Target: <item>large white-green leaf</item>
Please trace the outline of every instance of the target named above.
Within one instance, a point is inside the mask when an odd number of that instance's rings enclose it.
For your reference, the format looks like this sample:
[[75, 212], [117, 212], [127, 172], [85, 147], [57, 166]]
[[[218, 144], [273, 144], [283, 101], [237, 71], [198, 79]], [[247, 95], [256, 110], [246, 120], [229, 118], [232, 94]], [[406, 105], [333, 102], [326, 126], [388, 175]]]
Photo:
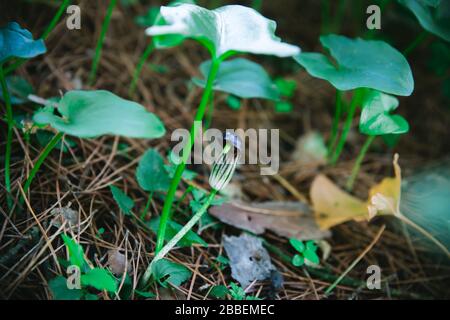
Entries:
[[259, 13], [253, 9], [238, 5], [230, 5], [221, 7], [214, 10], [210, 10], [191, 4], [181, 4], [181, 5], [161, 7], [160, 13], [166, 24], [153, 26], [147, 29], [146, 33], [151, 36], [157, 36], [174, 34], [196, 39], [206, 46], [214, 58], [238, 52], [273, 55], [281, 57], [287, 57], [296, 55], [301, 51], [298, 47], [281, 42], [280, 38], [275, 36], [276, 23], [264, 17]]
[[18, 23], [14, 22], [9, 22], [5, 26], [0, 28], [0, 63], [2, 63], [9, 58], [13, 57], [24, 58], [31, 58], [46, 52], [46, 48], [42, 39], [37, 40], [33, 40], [32, 34], [27, 29], [22, 29]]
[[437, 0], [432, 1], [418, 0], [399, 0], [399, 2], [410, 10], [416, 17], [422, 27], [426, 30], [450, 42], [450, 1], [444, 0], [439, 1]]
[[126, 100], [119, 97], [108, 91], [101, 90], [93, 91], [74, 90], [66, 93], [60, 101], [57, 110], [63, 117], [54, 114], [52, 108], [47, 107], [40, 110], [35, 113], [33, 119], [37, 124], [43, 125], [48, 124], [59, 131], [82, 138], [90, 138], [108, 134], [118, 135], [136, 138], [158, 138], [164, 135], [165, 129], [163, 124], [157, 116], [149, 112], [141, 105], [132, 101]]
[[375, 135], [398, 134], [409, 132], [409, 126], [407, 121], [402, 116], [389, 114], [398, 107], [399, 103], [398, 99], [394, 97], [375, 90], [371, 90], [366, 93], [362, 106], [363, 108], [360, 119], [359, 128], [362, 133], [369, 135]]
[[[280, 99], [280, 93], [276, 86], [264, 69], [258, 64], [243, 58], [232, 59], [221, 63], [213, 85], [214, 90], [226, 92], [242, 98], [261, 98], [273, 100], [277, 100]], [[206, 80], [211, 66], [211, 61], [209, 60], [200, 64], [200, 70], [204, 79], [192, 78], [193, 82], [200, 87], [204, 88], [206, 84]]]
[[306, 69], [308, 73], [315, 77], [329, 81], [333, 86], [342, 91], [351, 90], [362, 87], [374, 89], [392, 94], [404, 96], [409, 96], [412, 92], [414, 88], [414, 82], [411, 69], [405, 57], [398, 51], [384, 41], [368, 40], [364, 40], [359, 38], [353, 39], [338, 35], [329, 35], [320, 37], [320, 41], [325, 48], [329, 49], [331, 56], [335, 59], [335, 63], [322, 53], [302, 53], [294, 58], [295, 60]]

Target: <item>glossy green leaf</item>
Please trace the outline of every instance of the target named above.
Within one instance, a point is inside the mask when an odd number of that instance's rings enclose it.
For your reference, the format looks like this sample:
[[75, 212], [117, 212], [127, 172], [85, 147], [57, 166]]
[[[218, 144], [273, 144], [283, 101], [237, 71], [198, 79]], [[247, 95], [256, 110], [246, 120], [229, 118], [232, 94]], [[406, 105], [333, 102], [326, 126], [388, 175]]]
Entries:
[[[198, 234], [191, 230], [189, 230], [185, 236], [177, 243], [177, 246], [184, 247], [189, 247], [195, 244], [199, 244], [206, 247], [207, 244]], [[173, 221], [169, 220], [166, 227], [165, 240], [168, 241], [174, 237], [181, 229], [183, 226]], [[159, 229], [160, 219], [161, 218], [157, 217], [152, 219], [148, 222], [148, 225], [153, 232], [157, 234]]]
[[306, 249], [303, 253], [304, 258], [310, 262], [314, 264], [319, 264], [320, 260], [318, 256], [315, 251], [315, 250]]
[[136, 178], [140, 186], [143, 190], [152, 192], [157, 191], [166, 191], [169, 187], [170, 183], [170, 179], [165, 169], [164, 162], [162, 157], [157, 150], [153, 149], [148, 149], [144, 154], [140, 160], [136, 172]]
[[438, 0], [399, 0], [399, 2], [411, 11], [425, 30], [438, 36], [447, 41], [450, 41], [450, 1], [446, 0], [436, 1]]
[[297, 254], [293, 256], [292, 261], [291, 261], [294, 266], [299, 267], [303, 265], [304, 263], [304, 259], [301, 255]]
[[[179, 34], [165, 34], [163, 35], [153, 36], [153, 42], [156, 48], [161, 49], [174, 47], [180, 45], [187, 37], [183, 35]], [[155, 26], [163, 26], [167, 25], [167, 24], [164, 18], [160, 13], [160, 7], [158, 7], [158, 14], [153, 24]], [[195, 1], [191, 0], [179, 0], [170, 2], [168, 6], [176, 6], [180, 4], [186, 3], [191, 4], [195, 4]]]
[[212, 287], [210, 292], [209, 294], [214, 297], [220, 299], [225, 299], [228, 293], [228, 289], [226, 286], [222, 285], [216, 285]]
[[181, 4], [176, 6], [161, 7], [160, 13], [166, 24], [162, 25], [153, 26], [147, 29], [146, 33], [151, 36], [172, 35], [181, 35], [198, 40], [201, 43], [209, 50], [213, 58], [217, 58], [225, 55], [227, 56], [236, 52], [274, 55], [281, 57], [286, 57], [298, 54], [300, 50], [298, 47], [281, 42], [279, 38], [275, 36], [276, 23], [264, 17], [253, 9], [238, 5], [230, 5], [221, 7], [214, 10], [210, 10], [191, 4]]
[[153, 266], [153, 274], [155, 278], [162, 286], [166, 287], [169, 283], [174, 286], [179, 286], [191, 277], [191, 271], [182, 265], [165, 259], [161, 259], [156, 262]]
[[[243, 98], [261, 98], [273, 100], [277, 100], [280, 99], [280, 93], [277, 88], [277, 87], [266, 72], [263, 67], [256, 63], [242, 58], [232, 59], [221, 63], [213, 85], [213, 90], [222, 91]], [[192, 79], [195, 84], [205, 89], [207, 79], [211, 66], [211, 61], [209, 60], [204, 62], [200, 66], [200, 70], [204, 79], [194, 78]]]
[[279, 101], [275, 102], [275, 111], [278, 113], [287, 113], [292, 111], [293, 110], [293, 106], [291, 102], [287, 101]]
[[289, 241], [292, 246], [299, 252], [301, 253], [305, 250], [305, 246], [303, 242], [299, 240], [294, 238], [290, 238]]
[[69, 254], [69, 258], [70, 264], [79, 267], [82, 272], [88, 267], [87, 263], [84, 257], [84, 252], [82, 246], [75, 241], [75, 240], [68, 236], [64, 234], [61, 234], [62, 238], [68, 250]]
[[0, 29], [0, 64], [12, 57], [25, 58], [31, 58], [46, 52], [46, 48], [43, 39], [33, 40], [32, 34], [28, 30], [21, 28], [19, 24], [15, 22], [10, 22]]
[[93, 91], [74, 90], [66, 93], [60, 101], [57, 109], [62, 116], [61, 117], [52, 113], [52, 109], [47, 107], [40, 110], [35, 113], [33, 119], [37, 124], [43, 125], [48, 124], [59, 131], [82, 138], [91, 138], [103, 135], [110, 134], [136, 138], [157, 138], [162, 137], [165, 133], [165, 127], [157, 116], [149, 112], [140, 104], [127, 100], [121, 98], [108, 91], [101, 90]]
[[231, 109], [236, 110], [240, 109], [241, 105], [241, 99], [232, 95], [229, 95], [226, 100], [227, 105], [228, 105]]
[[83, 291], [80, 289], [69, 289], [67, 285], [67, 279], [62, 276], [58, 276], [50, 280], [48, 284], [50, 291], [52, 295], [54, 300], [80, 300], [83, 295]]
[[109, 292], [113, 293], [117, 291], [117, 282], [115, 278], [111, 274], [108, 270], [101, 268], [94, 268], [85, 273], [81, 275], [81, 282], [82, 286], [90, 286], [95, 288], [99, 290], [105, 290]]
[[131, 215], [131, 210], [134, 206], [134, 201], [128, 196], [119, 188], [115, 186], [111, 185], [110, 184], [110, 189], [114, 199], [123, 213], [126, 215]]
[[344, 36], [336, 35], [329, 35], [320, 37], [320, 41], [325, 48], [329, 49], [331, 55], [336, 61], [331, 61], [328, 57], [320, 53], [302, 53], [294, 58], [295, 60], [306, 69], [308, 73], [315, 77], [329, 81], [336, 88], [343, 91], [359, 88], [370, 88], [396, 95], [407, 96], [411, 95], [414, 88], [414, 82], [411, 69], [405, 57], [397, 50], [385, 42], [376, 40], [351, 39]]
[[[23, 78], [18, 76], [13, 75], [6, 78], [7, 85], [11, 104], [21, 104], [27, 102], [27, 96], [34, 92], [33, 88], [29, 82]], [[4, 101], [3, 90], [0, 90], [0, 99]]]
[[288, 98], [292, 98], [294, 94], [297, 87], [297, 82], [293, 80], [290, 80], [281, 78], [277, 78], [274, 82], [279, 91], [281, 95], [282, 96]]
[[362, 106], [363, 108], [360, 119], [359, 128], [360, 132], [369, 135], [401, 134], [409, 131], [409, 126], [407, 121], [402, 116], [389, 114], [397, 108], [399, 103], [397, 98], [374, 90], [371, 90], [366, 93]]

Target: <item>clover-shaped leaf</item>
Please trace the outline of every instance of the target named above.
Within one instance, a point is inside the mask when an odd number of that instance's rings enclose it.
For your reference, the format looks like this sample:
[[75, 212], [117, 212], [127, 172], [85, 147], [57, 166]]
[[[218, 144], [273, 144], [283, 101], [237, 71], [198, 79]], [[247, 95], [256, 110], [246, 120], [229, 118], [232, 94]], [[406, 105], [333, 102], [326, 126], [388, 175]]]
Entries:
[[90, 138], [108, 134], [118, 135], [135, 138], [159, 138], [165, 134], [165, 127], [157, 116], [149, 112], [140, 104], [127, 100], [121, 98], [108, 91], [100, 90], [92, 91], [74, 90], [66, 93], [60, 101], [56, 110], [63, 116], [54, 115], [52, 107], [46, 107], [38, 111], [34, 115], [33, 120], [39, 125], [43, 125], [48, 124], [59, 131], [82, 138]]
[[450, 42], [450, 2], [446, 0], [437, 1], [439, 0], [399, 0], [399, 2], [410, 10], [416, 17], [422, 27], [426, 30]]
[[170, 183], [170, 179], [164, 165], [164, 161], [162, 157], [157, 150], [153, 149], [148, 149], [144, 154], [139, 162], [136, 172], [136, 178], [141, 188], [147, 191], [153, 192], [156, 191], [166, 191], [169, 187]]
[[[214, 82], [213, 88], [214, 90], [226, 92], [242, 98], [261, 98], [273, 100], [277, 100], [281, 97], [279, 91], [266, 72], [263, 67], [258, 64], [243, 58], [238, 58], [228, 61], [222, 62], [220, 66]], [[192, 79], [195, 84], [203, 88], [206, 86], [206, 79], [209, 73], [211, 66], [211, 61], [209, 60], [204, 62], [200, 66], [200, 70], [204, 79], [194, 78]]]
[[295, 60], [306, 69], [308, 73], [315, 77], [329, 81], [333, 86], [342, 91], [351, 90], [364, 87], [379, 90], [388, 93], [404, 96], [408, 96], [413, 92], [414, 84], [411, 68], [403, 55], [384, 41], [364, 40], [359, 38], [353, 39], [338, 35], [328, 35], [320, 37], [321, 44], [330, 51], [332, 57], [336, 60], [336, 64], [323, 54], [319, 53], [302, 53], [294, 58]]
[[400, 115], [392, 115], [389, 113], [397, 108], [399, 103], [397, 98], [371, 89], [366, 95], [362, 104], [363, 109], [361, 114], [359, 128], [362, 133], [369, 135], [402, 134], [409, 131], [409, 126], [407, 121]]
[[230, 5], [221, 7], [214, 10], [210, 10], [191, 4], [181, 4], [174, 6], [161, 7], [160, 13], [166, 24], [153, 26], [147, 29], [146, 33], [151, 36], [172, 35], [180, 35], [198, 40], [209, 50], [213, 58], [217, 58], [230, 55], [239, 52], [273, 55], [281, 57], [286, 57], [298, 54], [300, 50], [298, 47], [281, 42], [279, 38], [274, 35], [277, 23], [264, 17], [253, 9], [238, 5]]
[[25, 58], [31, 58], [46, 52], [46, 48], [43, 39], [34, 40], [31, 33], [27, 29], [22, 29], [18, 23], [14, 22], [10, 22], [5, 26], [0, 29], [0, 64], [12, 57]]

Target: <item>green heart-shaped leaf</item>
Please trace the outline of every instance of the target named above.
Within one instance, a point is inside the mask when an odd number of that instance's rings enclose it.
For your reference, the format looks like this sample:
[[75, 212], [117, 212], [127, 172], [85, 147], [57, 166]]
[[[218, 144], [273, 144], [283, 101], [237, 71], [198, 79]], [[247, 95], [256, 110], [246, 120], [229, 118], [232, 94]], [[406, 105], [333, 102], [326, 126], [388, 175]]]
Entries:
[[272, 55], [283, 57], [293, 56], [301, 52], [298, 47], [281, 42], [279, 38], [275, 36], [276, 23], [264, 17], [259, 13], [253, 9], [238, 5], [230, 5], [221, 7], [214, 10], [210, 10], [191, 4], [182, 4], [174, 6], [161, 7], [160, 13], [166, 25], [156, 25], [147, 29], [146, 33], [151, 36], [172, 35], [180, 35], [198, 40], [209, 50], [213, 58], [218, 58], [222, 56], [233, 54], [237, 52]]
[[139, 162], [138, 166], [136, 170], [136, 178], [140, 187], [144, 190], [152, 192], [157, 191], [166, 191], [169, 187], [170, 183], [170, 179], [164, 165], [164, 161], [162, 157], [157, 150], [153, 149], [148, 149], [144, 154]]
[[43, 39], [33, 40], [32, 34], [27, 29], [22, 29], [18, 23], [14, 22], [10, 22], [4, 27], [0, 28], [0, 63], [2, 63], [6, 60], [12, 57], [25, 58], [31, 58], [46, 52], [46, 48]]
[[62, 276], [58, 276], [50, 280], [48, 284], [54, 300], [80, 300], [83, 295], [83, 291], [80, 289], [69, 289], [67, 283], [67, 279]]
[[114, 199], [123, 213], [126, 215], [131, 215], [131, 210], [134, 206], [134, 201], [128, 196], [119, 188], [115, 186], [111, 185], [110, 184], [110, 189]]
[[86, 273], [81, 276], [81, 284], [84, 286], [90, 286], [95, 288], [99, 290], [105, 290], [113, 293], [117, 291], [117, 283], [114, 277], [110, 273], [110, 272], [105, 269], [101, 268], [95, 268], [90, 270]]
[[393, 94], [404, 96], [409, 96], [412, 92], [414, 88], [414, 82], [410, 66], [403, 55], [384, 41], [364, 40], [359, 38], [353, 39], [338, 35], [329, 35], [320, 37], [320, 41], [325, 48], [329, 49], [330, 53], [336, 62], [336, 66], [328, 57], [320, 53], [302, 53], [294, 58], [295, 60], [306, 69], [308, 73], [315, 77], [329, 81], [333, 86], [342, 91], [351, 90], [358, 88], [369, 88]]
[[181, 264], [175, 263], [165, 259], [161, 259], [156, 262], [155, 263], [152, 268], [152, 271], [155, 278], [162, 286], [167, 287], [168, 282], [169, 283], [174, 286], [179, 286], [185, 281], [191, 277], [191, 271]]
[[292, 239], [289, 239], [290, 244], [299, 252], [301, 253], [305, 250], [305, 246], [303, 242], [300, 240], [294, 238], [290, 238]]
[[315, 251], [315, 250], [306, 249], [303, 253], [304, 258], [310, 262], [314, 264], [319, 264], [320, 260], [318, 256]]
[[409, 131], [409, 126], [407, 121], [400, 115], [392, 115], [389, 113], [397, 108], [399, 103], [397, 98], [374, 90], [371, 90], [366, 93], [362, 106], [363, 108], [360, 119], [359, 128], [360, 132], [369, 135], [402, 134]]
[[[241, 98], [261, 98], [273, 100], [277, 100], [281, 97], [279, 91], [266, 72], [263, 67], [258, 64], [243, 58], [232, 59], [221, 63], [213, 85], [213, 90], [221, 91], [232, 94]], [[206, 79], [209, 73], [211, 66], [211, 61], [209, 60], [200, 64], [200, 70], [204, 78], [204, 79], [193, 78], [192, 81], [197, 85], [203, 88], [206, 86]]]
[[422, 27], [429, 32], [434, 34], [450, 42], [450, 2], [446, 0], [437, 1], [439, 0], [399, 0], [399, 2], [410, 10], [416, 17]]
[[[10, 101], [12, 105], [17, 104], [21, 104], [27, 102], [27, 96], [34, 92], [33, 88], [29, 82], [23, 78], [18, 76], [10, 76], [6, 78], [7, 87], [10, 97]], [[0, 97], [4, 102], [3, 92], [4, 91], [0, 90]]]
[[90, 138], [108, 134], [118, 135], [136, 138], [159, 138], [165, 134], [165, 127], [157, 116], [149, 112], [140, 104], [127, 100], [121, 98], [108, 91], [101, 90], [93, 91], [74, 90], [66, 93], [60, 101], [57, 109], [62, 117], [53, 114], [52, 109], [47, 107], [38, 111], [34, 115], [33, 120], [40, 125], [48, 124], [59, 131], [82, 138]]
[[304, 263], [304, 258], [300, 255], [297, 254], [293, 256], [292, 261], [291, 261], [294, 266], [299, 267], [303, 265]]

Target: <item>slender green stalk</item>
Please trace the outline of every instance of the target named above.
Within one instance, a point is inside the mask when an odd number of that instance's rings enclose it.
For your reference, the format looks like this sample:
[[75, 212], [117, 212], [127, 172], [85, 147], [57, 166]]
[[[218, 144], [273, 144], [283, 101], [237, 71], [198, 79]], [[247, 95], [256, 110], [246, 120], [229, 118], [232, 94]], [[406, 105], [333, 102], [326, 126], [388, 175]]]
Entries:
[[151, 204], [153, 193], [153, 191], [149, 193], [147, 203], [146, 201], [146, 205], [144, 209], [141, 213], [140, 219], [143, 220], [144, 220], [144, 219], [146, 215], [149, 210]]
[[43, 163], [49, 154], [63, 137], [63, 133], [62, 132], [58, 132], [46, 146], [40, 155], [38, 159], [34, 165], [23, 187], [24, 194], [25, 193], [26, 193], [31, 185], [32, 182], [35, 176]]
[[144, 66], [146, 61], [155, 48], [153, 41], [151, 41], [147, 46], [140, 58], [133, 74], [132, 80], [129, 89], [129, 95], [131, 96], [134, 94], [137, 83], [138, 80], [143, 67]]
[[113, 10], [116, 4], [117, 0], [110, 0], [110, 2], [108, 6], [105, 18], [103, 22], [101, 31], [100, 36], [97, 42], [95, 53], [88, 81], [89, 85], [93, 84], [95, 80], [97, 71], [101, 56], [104, 39], [108, 30]]
[[213, 83], [219, 68], [221, 60], [213, 60], [201, 101], [194, 119], [194, 123], [191, 128], [188, 143], [183, 150], [183, 154], [181, 159], [181, 163], [177, 166], [175, 173], [170, 185], [164, 204], [161, 216], [156, 245], [156, 253], [163, 247], [166, 228], [170, 215], [172, 204], [174, 200], [175, 193], [179, 184], [189, 156], [194, 143], [198, 128], [195, 124], [196, 121], [202, 121], [204, 116], [205, 110], [209, 101], [213, 88]]
[[159, 250], [147, 268], [143, 276], [142, 280], [142, 284], [145, 285], [148, 281], [152, 273], [152, 269], [155, 263], [160, 260], [181, 240], [193, 227], [200, 219], [209, 207], [217, 192], [214, 188], [203, 205], [192, 217], [168, 243]]
[[[63, 0], [58, 10], [55, 14], [51, 21], [43, 33], [41, 37], [41, 39], [46, 40], [49, 35], [53, 30], [63, 14], [70, 3], [70, 0]], [[12, 72], [22, 65], [28, 59], [23, 59], [21, 58], [16, 60], [13, 64], [9, 65], [5, 70], [5, 74], [8, 74]]]
[[328, 147], [328, 157], [331, 157], [333, 151], [336, 143], [337, 137], [338, 126], [342, 111], [342, 91], [338, 90], [336, 92], [335, 107], [334, 120], [333, 118], [332, 130], [330, 139]]
[[427, 31], [425, 30], [423, 30], [408, 46], [403, 52], [403, 54], [405, 57], [407, 56], [423, 42], [428, 36], [429, 35]]
[[212, 92], [210, 98], [210, 100], [208, 106], [208, 110], [207, 110], [205, 122], [204, 126], [204, 130], [207, 130], [210, 126], [212, 122], [212, 118], [214, 111], [214, 92]]
[[330, 22], [330, 0], [321, 0], [321, 34], [325, 34], [329, 32]]
[[348, 179], [346, 183], [346, 187], [348, 191], [351, 191], [353, 187], [356, 178], [359, 172], [361, 164], [365, 156], [365, 155], [370, 147], [376, 136], [368, 136], [358, 155], [354, 165], [353, 166], [351, 174]]
[[60, 19], [62, 15], [65, 11], [70, 2], [70, 0], [63, 0], [58, 10], [48, 26], [41, 37], [43, 40], [47, 40], [46, 39], [53, 30]]
[[338, 33], [340, 32], [340, 28], [341, 26], [342, 20], [346, 11], [347, 5], [347, 0], [339, 0], [337, 11], [337, 13], [333, 22], [333, 32]]
[[361, 90], [357, 89], [356, 89], [349, 108], [342, 132], [342, 133], [339, 140], [338, 141], [336, 148], [331, 159], [331, 164], [336, 164], [337, 160], [338, 160], [341, 153], [345, 144], [347, 136], [349, 132], [350, 131], [357, 105], [359, 104], [362, 96], [362, 94]]
[[14, 123], [13, 116], [12, 108], [10, 99], [9, 92], [6, 81], [3, 66], [1, 63], [0, 68], [0, 81], [1, 85], [6, 108], [7, 132], [5, 160], [4, 169], [5, 167], [5, 185], [7, 193], [7, 198], [8, 208], [12, 208], [11, 189], [10, 166], [11, 154], [12, 136]]

